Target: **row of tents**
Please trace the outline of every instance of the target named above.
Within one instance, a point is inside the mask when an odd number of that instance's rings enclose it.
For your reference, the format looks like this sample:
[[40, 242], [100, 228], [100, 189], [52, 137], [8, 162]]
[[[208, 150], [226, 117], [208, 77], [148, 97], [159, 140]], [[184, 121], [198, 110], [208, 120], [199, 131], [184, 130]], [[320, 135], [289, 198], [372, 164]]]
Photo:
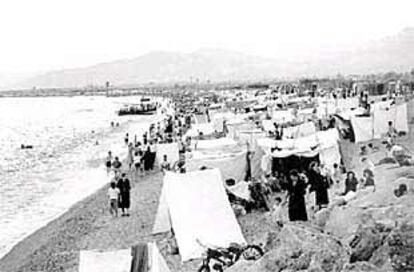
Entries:
[[[273, 122], [284, 120], [296, 115], [290, 111], [273, 111], [270, 120], [267, 113], [257, 113], [239, 114], [219, 110], [211, 112], [208, 116], [199, 116], [186, 135], [195, 138], [201, 133], [205, 136], [212, 135], [224, 129], [223, 121], [228, 129], [226, 137], [217, 139], [213, 137], [208, 140], [194, 140], [191, 144], [191, 152], [186, 152], [185, 159], [186, 173], [165, 172], [163, 184], [152, 234], [172, 231], [175, 236], [182, 261], [200, 258], [206, 250], [205, 245], [212, 245], [220, 247], [227, 247], [232, 243], [244, 244], [246, 242], [226, 194], [226, 180], [234, 179], [237, 185], [239, 181], [245, 180], [248, 169], [253, 178], [261, 178], [264, 172], [263, 161], [266, 158], [281, 160], [290, 160], [294, 157], [299, 158], [299, 166], [306, 159], [316, 159], [330, 168], [335, 163], [340, 164], [342, 158], [340, 144], [342, 140], [337, 128], [333, 128], [322, 131], [317, 130], [313, 122], [303, 122], [286, 127], [286, 136], [279, 141], [269, 137]], [[336, 114], [349, 121], [354, 131], [357, 142], [371, 140], [386, 132], [387, 120], [393, 121], [397, 130], [408, 132], [407, 105], [403, 103], [398, 105], [375, 103], [370, 117], [357, 116], [359, 111], [355, 101], [338, 100], [334, 101], [323, 100], [318, 102], [319, 119], [329, 114]], [[157, 156], [160, 161], [165, 154], [171, 163], [180, 159], [177, 143], [157, 145]], [[87, 270], [88, 264], [92, 259], [102, 257], [104, 253], [88, 252], [81, 252], [81, 272], [94, 270]], [[150, 248], [160, 261], [153, 260], [153, 262], [164, 262], [154, 243]], [[131, 254], [127, 257], [127, 251], [107, 254], [120, 254], [125, 257], [125, 268], [127, 260], [131, 261]], [[167, 271], [165, 265], [159, 264], [159, 269], [150, 271]], [[299, 111], [300, 114], [309, 115], [315, 113], [308, 110]], [[261, 125], [257, 127], [257, 119]]]

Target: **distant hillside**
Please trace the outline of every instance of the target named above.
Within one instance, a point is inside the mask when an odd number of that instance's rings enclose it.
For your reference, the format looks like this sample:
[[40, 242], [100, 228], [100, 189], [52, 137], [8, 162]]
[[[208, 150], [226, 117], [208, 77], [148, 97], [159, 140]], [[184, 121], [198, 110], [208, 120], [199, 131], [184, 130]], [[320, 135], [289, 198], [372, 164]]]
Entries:
[[392, 70], [399, 71], [407, 71], [414, 67], [414, 28], [405, 30], [394, 36], [372, 43], [364, 48], [350, 52], [337, 52], [333, 54], [321, 54], [317, 57], [288, 62], [282, 56], [278, 59], [273, 59], [251, 56], [229, 50], [215, 49], [202, 49], [188, 54], [173, 52], [153, 52], [136, 58], [103, 63], [88, 67], [76, 69], [71, 69], [51, 72], [20, 82], [16, 87], [24, 88], [39, 87], [80, 87], [88, 85], [103, 85], [107, 80], [116, 85], [121, 85], [154, 82], [174, 82], [194, 80], [197, 78], [202, 81], [242, 80], [299, 76], [304, 75], [312, 75], [321, 76], [342, 73], [346, 74], [355, 73], [371, 73], [384, 72]]

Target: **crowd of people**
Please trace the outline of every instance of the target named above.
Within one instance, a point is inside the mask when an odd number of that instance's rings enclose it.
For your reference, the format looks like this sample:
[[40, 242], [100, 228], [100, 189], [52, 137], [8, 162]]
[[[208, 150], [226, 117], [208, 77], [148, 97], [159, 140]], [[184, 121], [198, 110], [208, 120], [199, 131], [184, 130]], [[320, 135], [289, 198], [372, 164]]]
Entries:
[[127, 155], [125, 161], [121, 161], [118, 156], [114, 156], [109, 150], [105, 160], [105, 164], [108, 175], [112, 175], [111, 181], [108, 191], [110, 214], [117, 218], [119, 208], [122, 212], [122, 216], [129, 216], [130, 200], [130, 192], [131, 188], [130, 179], [136, 182], [145, 175], [153, 172], [159, 170], [164, 173], [168, 171], [184, 172], [183, 163], [170, 161], [167, 155], [163, 154], [158, 167], [156, 166], [157, 148], [158, 144], [172, 143], [176, 142], [179, 147], [179, 152], [184, 154], [186, 147], [190, 144], [184, 142], [183, 137], [184, 133], [191, 126], [191, 115], [183, 111], [179, 111], [174, 115], [170, 115], [164, 114], [164, 119], [151, 124], [146, 132], [140, 138], [136, 135], [131, 139], [130, 133], [126, 133], [124, 137], [124, 144], [127, 148]]
[[[270, 157], [262, 161], [263, 178], [257, 180], [252, 177], [249, 168], [246, 174], [245, 181], [248, 185], [250, 195], [250, 199], [243, 199], [227, 191], [233, 207], [240, 205], [247, 212], [253, 209], [262, 209], [272, 212], [278, 225], [283, 225], [281, 210], [286, 209], [289, 221], [307, 221], [309, 211], [316, 212], [333, 204], [330, 197], [341, 198], [346, 202], [353, 197], [357, 191], [366, 188], [371, 188], [375, 192], [375, 164], [361, 153], [362, 172], [357, 174], [351, 170], [346, 172], [343, 166], [335, 163], [331, 166], [321, 165], [316, 158], [312, 161], [306, 163], [307, 167], [298, 169], [295, 165], [276, 166], [271, 163], [263, 164], [263, 161], [272, 161], [272, 154], [265, 154], [263, 158]], [[136, 135], [131, 141], [129, 133], [125, 135], [124, 141], [128, 149], [126, 161], [122, 162], [109, 151], [106, 161], [108, 172], [114, 172], [114, 178], [108, 191], [111, 201], [111, 213], [116, 215], [112, 198], [118, 193], [118, 207], [125, 210], [127, 215], [130, 204], [129, 192], [130, 186], [124, 186], [127, 172], [135, 180], [146, 173], [152, 172], [156, 169], [164, 172], [168, 171], [185, 172], [185, 159], [175, 162], [170, 161], [166, 154], [159, 158], [159, 167], [155, 167], [155, 161], [157, 154], [157, 144], [177, 142], [180, 155], [184, 154], [189, 147], [191, 140], [184, 137], [186, 131], [191, 127], [193, 113], [184, 107], [175, 111], [175, 115], [166, 115], [164, 119], [151, 125], [148, 131], [144, 133], [140, 140]], [[400, 154], [398, 162], [402, 165], [412, 165], [411, 158], [399, 153], [403, 153], [394, 142], [399, 133], [395, 129], [392, 122], [388, 122], [388, 127], [387, 139], [388, 157], [396, 158], [395, 153]], [[274, 123], [274, 133], [270, 135], [277, 140], [283, 139], [284, 125]], [[316, 127], [322, 130], [336, 127], [335, 120], [333, 117], [327, 120], [326, 125]], [[363, 93], [360, 98], [360, 105], [365, 108], [369, 107], [369, 97]], [[225, 121], [223, 124], [224, 136], [227, 132]], [[230, 186], [235, 181], [227, 180], [226, 184]], [[124, 203], [121, 199], [126, 199]]]

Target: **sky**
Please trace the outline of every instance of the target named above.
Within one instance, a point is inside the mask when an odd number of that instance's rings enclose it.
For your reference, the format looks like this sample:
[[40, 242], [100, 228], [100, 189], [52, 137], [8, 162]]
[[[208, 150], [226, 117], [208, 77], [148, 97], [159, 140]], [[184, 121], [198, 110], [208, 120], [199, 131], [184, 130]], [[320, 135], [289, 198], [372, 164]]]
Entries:
[[189, 52], [202, 48], [222, 48], [240, 51], [249, 54], [275, 58], [282, 56], [294, 59], [321, 52], [345, 50], [361, 46], [367, 42], [398, 33], [405, 28], [414, 26], [414, 1], [348, 0], [344, 1], [330, 0], [284, 0], [257, 0], [253, 1], [233, 0], [208, 0], [204, 1], [190, 0], [64, 0], [0, 0], [0, 73], [32, 73], [69, 68], [81, 67], [119, 59], [136, 57], [151, 51], [161, 50]]

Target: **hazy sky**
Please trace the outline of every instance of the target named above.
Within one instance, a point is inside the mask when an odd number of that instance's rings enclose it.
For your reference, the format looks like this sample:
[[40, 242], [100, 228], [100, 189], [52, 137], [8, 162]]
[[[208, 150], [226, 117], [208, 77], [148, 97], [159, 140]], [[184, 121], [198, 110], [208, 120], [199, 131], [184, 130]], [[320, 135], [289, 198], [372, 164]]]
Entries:
[[116, 0], [0, 0], [0, 72], [30, 72], [84, 66], [124, 58], [135, 57], [153, 50], [167, 50], [188, 52], [203, 47], [216, 47], [232, 49], [252, 54], [273, 57], [283, 56], [298, 57], [322, 50], [338, 50], [358, 46], [368, 41], [395, 34], [407, 27], [414, 26], [414, 1], [347, 0], [342, 1], [328, 0], [279, 1], [275, 0], [257, 0], [253, 1], [233, 0], [168, 0], [162, 1]]

